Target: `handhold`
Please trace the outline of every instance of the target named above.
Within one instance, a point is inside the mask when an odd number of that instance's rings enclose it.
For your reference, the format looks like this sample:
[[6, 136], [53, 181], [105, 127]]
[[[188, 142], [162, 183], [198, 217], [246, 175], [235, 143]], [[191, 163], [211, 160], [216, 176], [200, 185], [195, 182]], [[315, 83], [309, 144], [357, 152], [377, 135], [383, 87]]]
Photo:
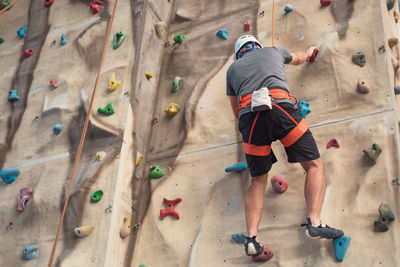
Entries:
[[60, 124], [55, 124], [53, 127], [53, 131], [55, 135], [57, 135], [61, 132], [62, 128], [62, 125]]
[[364, 53], [362, 52], [356, 52], [356, 53], [352, 55], [352, 62], [357, 65], [361, 67], [363, 67], [366, 63], [366, 57]]
[[395, 216], [393, 210], [389, 204], [384, 202], [383, 201], [380, 205], [378, 210], [380, 215], [378, 219], [374, 222], [374, 230], [379, 232], [388, 231], [389, 229], [389, 224], [393, 221], [395, 220]]
[[162, 177], [163, 175], [164, 177], [164, 173], [160, 166], [156, 165], [150, 168], [150, 171], [148, 177], [151, 179], [158, 179]]
[[102, 161], [106, 156], [107, 155], [106, 152], [102, 151], [100, 151], [96, 153], [96, 160], [98, 161]]
[[357, 87], [357, 91], [360, 93], [365, 94], [369, 93], [370, 89], [369, 85], [368, 84], [365, 79], [361, 78], [358, 80]]
[[351, 238], [350, 236], [343, 236], [333, 239], [335, 250], [336, 259], [339, 261], [343, 261], [344, 258], [348, 248], [350, 244]]
[[175, 93], [180, 89], [181, 81], [181, 77], [177, 76], [175, 77], [174, 78], [172, 84], [172, 92]]
[[24, 26], [20, 28], [17, 32], [17, 34], [21, 39], [24, 38], [26, 31], [27, 27], [26, 29], [26, 26]]
[[397, 177], [392, 180], [392, 184], [400, 185], [400, 177]]
[[78, 237], [85, 237], [89, 235], [94, 229], [94, 226], [90, 225], [88, 226], [78, 227], [74, 229], [74, 234]]
[[30, 187], [25, 187], [20, 190], [20, 195], [17, 200], [17, 210], [22, 212], [25, 209], [27, 201], [31, 198], [31, 195], [33, 191], [34, 190]]
[[244, 171], [247, 167], [248, 166], [244, 163], [239, 163], [235, 164], [229, 167], [225, 168], [225, 172], [240, 172]]
[[244, 244], [246, 240], [246, 235], [242, 233], [240, 234], [232, 234], [232, 238], [235, 242], [239, 243]]
[[305, 101], [300, 101], [298, 104], [299, 110], [300, 108], [301, 115], [304, 119], [306, 115], [311, 112], [311, 109], [309, 107], [309, 103]]
[[388, 12], [389, 11], [393, 8], [395, 0], [386, 0], [387, 8]]
[[102, 6], [102, 1], [96, 0], [94, 2], [93, 0], [90, 4], [91, 10], [92, 8], [92, 14], [97, 14], [100, 10]]
[[161, 21], [161, 22], [156, 23], [155, 26], [155, 30], [158, 37], [159, 39], [163, 38], [166, 33], [166, 27], [167, 27], [166, 23]]
[[45, 7], [49, 7], [53, 4], [55, 0], [44, 0], [44, 5]]
[[284, 11], [286, 15], [287, 14], [293, 11], [294, 10], [292, 6], [289, 4], [288, 4], [284, 7]]
[[381, 154], [382, 150], [379, 145], [375, 144], [373, 144], [372, 147], [372, 149], [364, 149], [363, 151], [374, 164], [376, 163], [376, 160], [380, 154]]
[[163, 198], [164, 202], [167, 204], [167, 208], [163, 209], [160, 210], [160, 216], [162, 221], [166, 216], [170, 216], [175, 217], [178, 221], [179, 219], [179, 214], [174, 209], [174, 205], [178, 204], [182, 200], [181, 198], [177, 198], [173, 200], [169, 200], [165, 198]]
[[102, 198], [104, 194], [102, 190], [96, 190], [96, 191], [92, 193], [90, 197], [91, 201], [95, 203], [99, 202]]
[[396, 95], [400, 94], [400, 86], [395, 86], [394, 89], [395, 95]]
[[53, 79], [50, 79], [50, 84], [53, 89], [57, 88], [58, 87], [58, 83]]
[[334, 138], [335, 139], [331, 139], [327, 144], [327, 149], [328, 149], [333, 146], [339, 148], [340, 148], [340, 144], [338, 139]]
[[108, 85], [108, 90], [112, 92], [113, 91], [114, 91], [120, 86], [121, 82], [122, 81], [119, 81], [115, 80], [115, 73], [113, 72], [112, 71]]
[[122, 31], [118, 32], [114, 34], [113, 44], [113, 48], [116, 49], [122, 44], [126, 37], [126, 32]]
[[324, 7], [330, 5], [331, 1], [332, 0], [320, 0], [320, 3], [322, 7]]
[[317, 55], [319, 51], [318, 48], [314, 48], [312, 55], [310, 56], [309, 63], [313, 63], [314, 62]]
[[12, 222], [9, 222], [8, 227], [7, 225], [6, 231], [11, 231], [13, 229], [14, 225]]
[[64, 34], [62, 34], [61, 37], [61, 44], [62, 46], [66, 44], [67, 42], [67, 40]]
[[244, 25], [244, 31], [250, 31], [251, 29], [251, 20], [249, 20], [245, 22]]
[[120, 235], [122, 239], [124, 239], [128, 236], [130, 235], [131, 227], [131, 217], [124, 217], [124, 221], [122, 226], [120, 230]]
[[0, 36], [0, 43], [1, 45], [4, 41], [5, 40], [4, 37]]
[[28, 58], [34, 54], [34, 50], [32, 49], [25, 49], [23, 53], [23, 57], [26, 58]]
[[216, 35], [221, 38], [227, 40], [228, 40], [228, 32], [225, 30], [221, 30], [217, 32]]
[[153, 77], [152, 73], [148, 72], [145, 72], [145, 75], [147, 79], [151, 79]]
[[395, 23], [398, 23], [399, 19], [399, 15], [396, 11], [395, 9], [393, 12]]
[[170, 103], [167, 109], [165, 109], [165, 114], [168, 116], [173, 116], [177, 114], [180, 110], [180, 106], [178, 104], [174, 103]]
[[105, 107], [104, 108], [100, 107], [98, 108], [98, 112], [106, 115], [111, 115], [115, 113], [113, 106], [114, 106], [114, 103], [110, 102], [112, 103], [110, 103]]
[[12, 0], [4, 0], [1, 5], [1, 9], [3, 9], [7, 7], [7, 6], [11, 4]]
[[16, 90], [12, 89], [10, 90], [9, 91], [8, 101], [10, 102], [13, 102], [19, 100], [20, 98], [17, 94]]
[[18, 169], [2, 169], [0, 173], [0, 177], [2, 178], [5, 183], [10, 184], [14, 182], [19, 175], [20, 174], [20, 170]]
[[136, 167], [138, 165], [143, 158], [142, 154], [138, 151], [137, 150], [136, 163], [135, 161]]
[[274, 255], [267, 245], [263, 245], [262, 248], [262, 252], [261, 254], [257, 256], [251, 257], [251, 260], [255, 262], [265, 262], [271, 259], [273, 256]]
[[280, 176], [273, 176], [271, 179], [271, 183], [273, 190], [277, 193], [283, 193], [287, 190], [288, 186], [288, 183], [285, 178], [284, 178]]
[[378, 48], [378, 50], [380, 53], [384, 53], [385, 51], [385, 47], [386, 46], [382, 45]]
[[22, 258], [25, 260], [31, 260], [38, 257], [38, 251], [37, 253], [38, 247], [38, 245], [36, 244], [29, 244], [24, 246], [22, 254]]
[[394, 37], [395, 38], [389, 38], [388, 40], [388, 44], [390, 48], [394, 48], [393, 47], [398, 44], [398, 38]]
[[173, 39], [174, 39], [175, 42], [181, 44], [184, 42], [185, 36], [180, 34], [176, 34], [178, 35], [175, 35]]

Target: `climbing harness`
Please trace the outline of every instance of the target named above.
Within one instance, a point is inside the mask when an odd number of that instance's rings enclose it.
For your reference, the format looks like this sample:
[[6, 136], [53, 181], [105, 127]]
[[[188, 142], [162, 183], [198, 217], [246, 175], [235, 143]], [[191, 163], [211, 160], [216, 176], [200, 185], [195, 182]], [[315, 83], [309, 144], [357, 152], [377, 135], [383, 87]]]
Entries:
[[4, 8], [0, 10], [0, 14], [1, 14], [8, 10], [15, 4], [20, 0], [15, 0], [12, 2]]

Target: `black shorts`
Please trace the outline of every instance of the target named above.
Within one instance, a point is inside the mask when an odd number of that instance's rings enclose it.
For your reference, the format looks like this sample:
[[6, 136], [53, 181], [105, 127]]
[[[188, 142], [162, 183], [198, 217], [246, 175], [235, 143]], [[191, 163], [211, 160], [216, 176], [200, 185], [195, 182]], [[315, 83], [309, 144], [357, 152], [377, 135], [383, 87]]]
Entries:
[[[272, 110], [261, 111], [254, 127], [251, 139], [251, 144], [259, 146], [271, 145], [272, 142], [281, 139], [287, 135], [296, 125], [284, 112], [277, 107], [273, 106]], [[301, 162], [318, 159], [320, 156], [317, 146], [310, 130], [309, 129], [292, 145], [285, 148], [288, 158], [288, 162], [292, 163], [297, 162]], [[272, 150], [268, 156], [256, 156], [246, 154], [247, 163], [252, 177], [259, 176], [269, 172], [273, 163], [277, 162], [277, 160]], [[243, 141], [248, 143], [251, 129], [255, 118], [258, 112], [251, 112], [241, 115], [239, 122], [239, 131], [241, 132]], [[279, 106], [283, 108], [296, 122], [300, 122], [302, 118], [299, 110], [294, 108], [293, 104], [285, 103], [280, 103]]]

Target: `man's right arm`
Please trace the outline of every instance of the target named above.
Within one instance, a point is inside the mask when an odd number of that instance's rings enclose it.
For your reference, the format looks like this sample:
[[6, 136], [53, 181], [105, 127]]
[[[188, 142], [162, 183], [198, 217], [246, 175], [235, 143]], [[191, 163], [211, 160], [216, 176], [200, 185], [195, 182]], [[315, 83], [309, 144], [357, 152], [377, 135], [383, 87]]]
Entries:
[[304, 63], [308, 61], [312, 55], [316, 47], [310, 47], [306, 52], [296, 51], [295, 52], [291, 52], [292, 56], [293, 57], [291, 62], [290, 63], [290, 64], [295, 65], [299, 65]]

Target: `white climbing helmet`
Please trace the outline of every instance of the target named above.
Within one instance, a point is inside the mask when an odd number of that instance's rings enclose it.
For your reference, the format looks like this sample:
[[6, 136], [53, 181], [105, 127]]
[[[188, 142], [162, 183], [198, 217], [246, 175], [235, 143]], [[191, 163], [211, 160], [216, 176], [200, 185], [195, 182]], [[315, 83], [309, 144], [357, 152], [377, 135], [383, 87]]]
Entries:
[[249, 42], [254, 42], [260, 46], [261, 47], [262, 47], [259, 41], [252, 35], [244, 35], [240, 37], [239, 37], [236, 42], [235, 45], [235, 59], [237, 59], [237, 54], [244, 45]]

